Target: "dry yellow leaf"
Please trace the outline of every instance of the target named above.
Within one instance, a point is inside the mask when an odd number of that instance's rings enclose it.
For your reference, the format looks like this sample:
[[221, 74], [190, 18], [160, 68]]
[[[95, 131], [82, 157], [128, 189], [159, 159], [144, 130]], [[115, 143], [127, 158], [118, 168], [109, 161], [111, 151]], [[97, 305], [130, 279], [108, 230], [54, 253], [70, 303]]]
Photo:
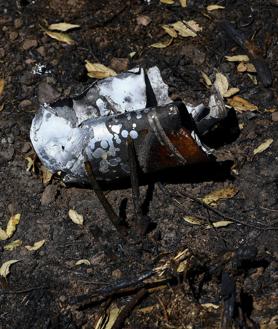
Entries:
[[6, 232], [6, 231], [1, 228], [0, 229], [0, 241], [3, 241], [8, 239], [9, 238]]
[[215, 222], [210, 225], [209, 224], [206, 228], [208, 229], [213, 228], [211, 227], [218, 228], [225, 227], [233, 223], [232, 221], [224, 220], [216, 222]]
[[91, 62], [87, 60], [84, 62], [86, 62], [85, 66], [88, 72], [88, 76], [93, 78], [100, 79], [115, 76], [118, 74], [113, 70], [109, 68], [102, 64], [98, 63], [91, 63]]
[[249, 57], [246, 55], [235, 55], [231, 56], [225, 56], [226, 60], [230, 62], [247, 62], [249, 61]]
[[161, 3], [166, 4], [173, 4], [176, 2], [173, 0], [160, 0]]
[[188, 260], [183, 260], [185, 261], [180, 262], [178, 266], [176, 271], [179, 273], [185, 272], [189, 267]]
[[195, 37], [197, 36], [197, 32], [201, 31], [202, 29], [199, 25], [198, 23], [193, 20], [189, 20], [191, 21], [186, 21], [182, 22], [181, 20], [169, 25], [171, 26], [177, 31], [180, 36], [185, 37]]
[[223, 96], [226, 98], [228, 98], [234, 95], [240, 91], [239, 88], [235, 88], [233, 87], [229, 89], [228, 90], [226, 93], [225, 92]]
[[194, 225], [202, 225], [203, 223], [204, 222], [200, 219], [196, 217], [192, 216], [184, 216], [183, 219], [188, 223]]
[[221, 306], [216, 304], [210, 303], [204, 303], [200, 305], [205, 308], [210, 308], [217, 309]]
[[65, 43], [69, 45], [72, 45], [76, 42], [67, 34], [59, 32], [55, 32], [46, 30], [45, 33], [50, 37], [61, 42]]
[[50, 30], [54, 30], [58, 31], [65, 32], [72, 29], [77, 28], [81, 27], [79, 26], [81, 25], [67, 23], [65, 22], [60, 22], [62, 23], [57, 23], [49, 25], [48, 28]]
[[27, 161], [27, 166], [26, 171], [36, 172], [35, 171], [35, 160], [31, 157], [29, 156], [24, 159]]
[[186, 6], [187, 8], [187, 0], [179, 0], [180, 2], [181, 7], [185, 8]]
[[171, 45], [171, 44], [173, 40], [173, 38], [170, 39], [162, 42], [155, 43], [150, 45], [150, 47], [157, 48], [165, 48]]
[[45, 166], [41, 166], [42, 178], [43, 184], [46, 185], [51, 181], [53, 175]]
[[216, 73], [215, 87], [216, 87], [221, 95], [222, 97], [228, 91], [229, 85], [227, 77], [221, 73]]
[[219, 201], [223, 199], [227, 199], [232, 198], [238, 193], [238, 189], [233, 186], [229, 186], [221, 189], [216, 190], [210, 193], [204, 197], [202, 199], [203, 202], [209, 205], [214, 205]]
[[76, 266], [84, 264], [85, 265], [91, 265], [90, 261], [86, 259], [80, 259], [82, 260], [78, 260], [75, 264]]
[[7, 277], [10, 272], [10, 267], [11, 265], [16, 263], [20, 261], [18, 260], [11, 260], [9, 261], [8, 261], [2, 264], [2, 266], [0, 268], [0, 276], [4, 277], [5, 278]]
[[228, 104], [233, 107], [236, 111], [240, 112], [249, 111], [254, 111], [258, 110], [258, 107], [255, 105], [244, 99], [239, 96], [234, 96], [234, 97], [228, 100]]
[[201, 73], [202, 77], [207, 86], [212, 86], [212, 83], [210, 79], [206, 73], [202, 72]]
[[0, 79], [0, 96], [3, 94], [5, 83], [4, 79]]
[[220, 5], [214, 4], [209, 5], [207, 7], [207, 11], [212, 11], [220, 9], [224, 9], [225, 7]]
[[36, 242], [35, 242], [33, 246], [28, 245], [24, 247], [29, 251], [34, 251], [39, 249], [45, 244], [45, 240], [41, 240]]
[[8, 223], [7, 226], [6, 231], [7, 235], [9, 238], [13, 236], [14, 232], [16, 231], [16, 227], [18, 224], [20, 220], [21, 215], [18, 213], [16, 214], [10, 218]]
[[237, 67], [237, 71], [243, 73], [241, 72], [246, 72], [255, 73], [256, 71], [256, 70], [255, 66], [251, 63], [248, 63], [242, 62], [240, 63], [239, 63]]
[[271, 139], [268, 139], [257, 147], [257, 148], [254, 149], [253, 154], [256, 155], [256, 154], [264, 152], [267, 148], [268, 149], [273, 142], [273, 139], [269, 138]]
[[162, 27], [166, 33], [170, 35], [172, 38], [176, 38], [178, 35], [175, 29], [172, 27], [168, 25], [162, 25]]
[[74, 223], [78, 225], [83, 225], [84, 219], [82, 215], [77, 213], [78, 212], [72, 209], [70, 209], [68, 213], [69, 217], [72, 221]]
[[22, 241], [20, 240], [16, 240], [4, 246], [4, 250], [11, 251], [22, 245]]

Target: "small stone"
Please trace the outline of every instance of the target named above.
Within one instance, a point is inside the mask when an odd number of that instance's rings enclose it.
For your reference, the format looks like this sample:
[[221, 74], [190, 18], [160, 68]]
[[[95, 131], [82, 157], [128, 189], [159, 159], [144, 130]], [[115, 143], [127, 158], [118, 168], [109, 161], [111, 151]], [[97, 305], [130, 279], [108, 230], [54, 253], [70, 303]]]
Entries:
[[44, 46], [41, 46], [36, 49], [36, 51], [43, 57], [47, 56], [46, 55], [46, 51]]
[[272, 112], [272, 121], [277, 122], [278, 120], [278, 112], [274, 112], [273, 114]]
[[141, 15], [142, 16], [138, 16], [136, 19], [138, 25], [147, 26], [151, 23], [152, 20], [151, 19], [149, 16]]
[[123, 275], [120, 269], [117, 269], [112, 272], [112, 277], [116, 279], [120, 279], [122, 276]]
[[127, 70], [128, 68], [129, 61], [128, 58], [112, 58], [110, 66], [113, 69], [118, 72], [122, 72]]
[[32, 106], [32, 102], [30, 100], [26, 99], [24, 100], [22, 100], [19, 105], [20, 108], [23, 109], [27, 108], [28, 107]]
[[4, 48], [0, 48], [0, 58], [3, 58], [5, 55], [5, 49]]
[[18, 32], [14, 31], [12, 32], [10, 32], [9, 35], [9, 39], [12, 41], [16, 40], [18, 36]]
[[41, 104], [46, 103], [50, 103], [54, 102], [60, 97], [60, 93], [50, 85], [44, 82], [41, 82], [38, 89], [38, 97], [39, 101]]
[[1, 158], [0, 162], [4, 160], [4, 161], [8, 162], [8, 161], [12, 160], [12, 159], [14, 155], [15, 150], [14, 149], [11, 145], [9, 148], [8, 146], [5, 150], [1, 151], [0, 152], [0, 160]]
[[21, 150], [22, 153], [27, 153], [31, 148], [31, 146], [29, 142], [25, 142], [22, 147]]
[[14, 27], [17, 29], [21, 28], [23, 24], [23, 23], [22, 19], [18, 18], [14, 20]]
[[50, 204], [54, 202], [57, 194], [57, 186], [53, 185], [50, 185], [46, 186], [43, 193], [42, 192], [41, 201], [41, 205], [45, 206]]
[[38, 43], [36, 39], [27, 39], [23, 42], [22, 47], [24, 50], [28, 50], [30, 49], [38, 46]]

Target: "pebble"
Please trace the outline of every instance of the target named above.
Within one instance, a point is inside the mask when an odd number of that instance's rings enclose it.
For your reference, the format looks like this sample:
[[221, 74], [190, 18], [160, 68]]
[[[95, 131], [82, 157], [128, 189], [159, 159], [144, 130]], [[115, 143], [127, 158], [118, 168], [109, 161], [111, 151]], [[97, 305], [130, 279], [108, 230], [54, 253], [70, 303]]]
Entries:
[[21, 150], [22, 153], [27, 153], [31, 148], [31, 146], [29, 142], [25, 142], [22, 147]]
[[41, 201], [41, 205], [45, 206], [50, 204], [54, 202], [57, 194], [57, 186], [53, 185], [50, 185], [46, 186], [43, 193], [42, 192]]
[[17, 29], [21, 28], [23, 24], [23, 23], [22, 19], [18, 18], [14, 20], [14, 27]]
[[120, 279], [123, 275], [120, 269], [117, 269], [112, 272], [112, 277], [116, 279]]
[[44, 46], [41, 46], [36, 49], [36, 51], [43, 57], [47, 56], [46, 55], [46, 51]]
[[60, 93], [50, 85], [45, 82], [43, 82], [39, 84], [38, 91], [38, 99], [41, 104], [46, 103], [51, 103], [55, 101], [60, 97]]
[[12, 32], [10, 32], [9, 35], [9, 39], [12, 41], [16, 40], [18, 36], [18, 32], [14, 31]]
[[272, 112], [272, 121], [277, 122], [278, 120], [278, 112], [274, 112], [273, 114]]
[[5, 49], [4, 48], [0, 48], [0, 58], [3, 58], [5, 55]]
[[149, 16], [141, 15], [142, 16], [138, 16], [136, 19], [138, 25], [147, 26], [151, 23], [152, 20], [151, 19]]
[[110, 66], [111, 68], [118, 72], [122, 72], [127, 70], [128, 68], [129, 61], [128, 58], [114, 58], [116, 57], [112, 58]]
[[19, 104], [19, 107], [22, 109], [24, 109], [33, 105], [31, 101], [27, 99], [22, 100]]
[[15, 150], [14, 149], [12, 146], [10, 146], [5, 149], [6, 150], [0, 151], [0, 157], [2, 161], [3, 161], [3, 160], [8, 162], [8, 161], [12, 160], [12, 159], [14, 155]]
[[36, 39], [27, 39], [23, 42], [22, 47], [24, 50], [28, 50], [30, 49], [38, 46], [38, 43]]

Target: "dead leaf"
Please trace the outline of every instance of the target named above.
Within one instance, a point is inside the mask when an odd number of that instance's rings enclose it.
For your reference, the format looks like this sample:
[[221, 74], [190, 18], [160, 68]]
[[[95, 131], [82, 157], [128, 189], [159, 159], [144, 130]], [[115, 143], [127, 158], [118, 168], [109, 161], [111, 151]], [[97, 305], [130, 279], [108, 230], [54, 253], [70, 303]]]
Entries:
[[195, 21], [193, 20], [189, 20], [191, 21], [186, 21], [182, 22], [181, 20], [169, 25], [172, 27], [176, 30], [181, 37], [195, 37], [197, 36], [197, 32], [202, 31], [202, 27]]
[[70, 209], [68, 213], [69, 217], [72, 221], [74, 223], [78, 225], [83, 225], [84, 219], [82, 215], [77, 213], [75, 210], [71, 209]]
[[0, 241], [4, 241], [8, 239], [9, 238], [6, 232], [6, 231], [1, 228], [0, 229]]
[[210, 225], [209, 225], [205, 228], [209, 229], [213, 227], [216, 228], [220, 228], [225, 227], [233, 223], [233, 221], [226, 220], [222, 220], [222, 221], [215, 222]]
[[118, 317], [121, 311], [121, 308], [117, 308], [119, 307], [113, 305], [110, 309], [108, 314], [105, 314], [100, 317], [96, 324], [95, 329], [112, 329], [112, 328]]
[[254, 149], [253, 154], [255, 155], [259, 153], [261, 153], [268, 149], [273, 142], [273, 139], [269, 138], [271, 139], [268, 139], [261, 144], [256, 148]]
[[220, 9], [224, 9], [225, 7], [220, 5], [214, 4], [209, 5], [207, 7], [207, 11], [212, 11]]
[[27, 166], [26, 171], [29, 171], [34, 173], [35, 171], [35, 161], [36, 157], [32, 156], [28, 156], [26, 157], [25, 158], [26, 162], [27, 160]]
[[228, 98], [234, 95], [240, 91], [239, 88], [235, 88], [233, 87], [229, 89], [228, 90], [223, 96], [226, 98]]
[[44, 185], [47, 185], [51, 180], [53, 175], [45, 166], [41, 166], [40, 171], [41, 169], [42, 176], [42, 180]]
[[173, 0], [160, 0], [161, 3], [166, 4], [173, 4], [176, 2]]
[[5, 83], [4, 79], [0, 79], [0, 96], [2, 96], [4, 89]]
[[16, 240], [4, 246], [4, 250], [11, 251], [22, 245], [22, 241], [20, 240]]
[[212, 83], [210, 79], [206, 73], [202, 72], [201, 73], [202, 77], [207, 86], [212, 86]]
[[62, 23], [57, 23], [49, 25], [48, 28], [50, 30], [54, 30], [58, 31], [65, 32], [72, 29], [79, 28], [80, 26], [81, 25], [67, 23], [65, 22], [60, 22]]
[[229, 85], [227, 77], [221, 73], [216, 73], [216, 76], [215, 85], [219, 92], [220, 92], [221, 96], [225, 96], [224, 95], [228, 90]]
[[29, 251], [34, 251], [39, 249], [45, 244], [45, 240], [41, 240], [36, 242], [35, 242], [33, 246], [29, 245], [26, 245], [25, 248]]
[[109, 68], [102, 64], [98, 63], [91, 63], [91, 62], [87, 60], [84, 62], [86, 62], [85, 66], [88, 72], [87, 75], [92, 78], [100, 79], [110, 77], [116, 76], [117, 74], [115, 71]]
[[238, 193], [238, 189], [233, 186], [228, 186], [214, 191], [210, 193], [204, 197], [202, 199], [203, 202], [209, 205], [216, 205], [217, 202], [221, 200], [226, 199], [232, 198]]
[[173, 40], [173, 38], [170, 39], [162, 42], [155, 43], [150, 45], [150, 47], [157, 48], [165, 48], [171, 45], [171, 44]]
[[203, 220], [200, 219], [196, 217], [192, 216], [184, 216], [183, 219], [188, 223], [194, 225], [201, 225], [203, 224]]
[[75, 264], [76, 266], [84, 264], [85, 265], [89, 265], [87, 266], [91, 265], [90, 261], [86, 259], [80, 259], [82, 260], [78, 260]]
[[7, 225], [6, 231], [7, 235], [9, 238], [13, 236], [14, 232], [16, 231], [16, 227], [19, 223], [21, 215], [18, 213], [13, 216], [11, 216]]
[[256, 72], [256, 70], [255, 66], [251, 63], [248, 63], [243, 62], [239, 63], [237, 67], [237, 71], [241, 73], [245, 72], [254, 73]]
[[75, 42], [68, 34], [59, 32], [55, 32], [46, 30], [45, 33], [50, 37], [61, 42], [65, 43], [69, 45], [73, 45]]
[[234, 97], [228, 100], [228, 104], [233, 107], [236, 111], [240, 112], [249, 111], [254, 111], [258, 110], [258, 107], [255, 105], [244, 99], [239, 96], [234, 96]]
[[176, 38], [178, 35], [175, 29], [172, 27], [168, 25], [162, 25], [162, 27], [166, 33], [172, 37], [172, 38]]
[[185, 272], [189, 267], [188, 260], [183, 260], [185, 261], [180, 262], [178, 266], [176, 271], [179, 273]]
[[217, 309], [221, 306], [216, 304], [210, 303], [205, 303], [201, 304], [202, 307], [207, 308]]
[[246, 55], [235, 55], [231, 56], [225, 56], [226, 60], [230, 62], [247, 62], [249, 61], [249, 57]]
[[16, 263], [20, 261], [18, 260], [11, 260], [9, 261], [8, 261], [2, 264], [2, 266], [0, 268], [0, 276], [4, 277], [5, 278], [7, 277], [10, 272], [10, 267], [11, 265]]
[[187, 0], [179, 0], [180, 2], [181, 7], [185, 8], [186, 6], [187, 8]]

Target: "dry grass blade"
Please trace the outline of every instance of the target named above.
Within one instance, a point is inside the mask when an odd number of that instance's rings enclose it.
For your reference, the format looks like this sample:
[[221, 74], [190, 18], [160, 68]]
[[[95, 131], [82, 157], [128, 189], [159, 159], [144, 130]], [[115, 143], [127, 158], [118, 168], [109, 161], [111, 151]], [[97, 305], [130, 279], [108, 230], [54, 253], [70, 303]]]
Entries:
[[49, 25], [48, 28], [49, 30], [53, 30], [63, 32], [65, 32], [72, 29], [79, 28], [80, 26], [81, 25], [67, 23], [65, 22], [60, 22], [62, 23], [57, 23]]
[[268, 149], [273, 142], [273, 139], [271, 138], [269, 139], [268, 139], [257, 147], [257, 148], [254, 149], [253, 154], [255, 155], [263, 152]]

